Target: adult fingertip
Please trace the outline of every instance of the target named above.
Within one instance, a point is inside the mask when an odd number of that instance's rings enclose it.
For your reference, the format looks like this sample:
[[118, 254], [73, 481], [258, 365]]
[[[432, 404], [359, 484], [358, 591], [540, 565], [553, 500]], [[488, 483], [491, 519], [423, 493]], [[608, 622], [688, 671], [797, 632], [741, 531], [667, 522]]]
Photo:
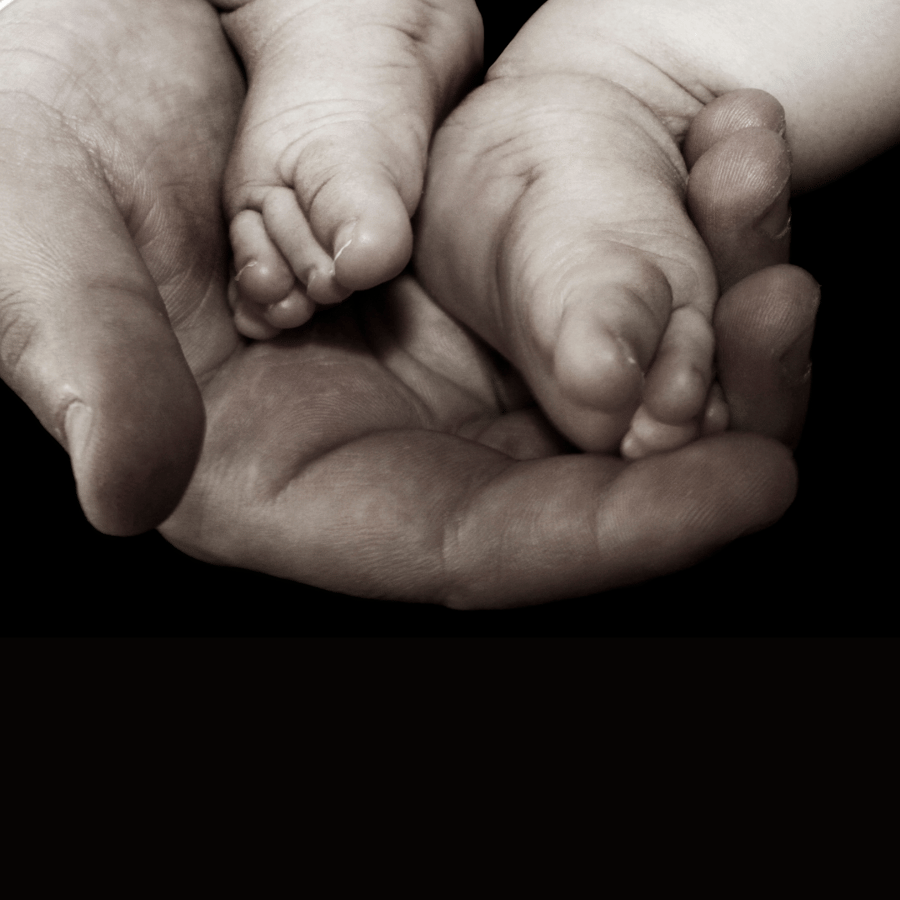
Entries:
[[754, 434], [736, 434], [732, 432], [701, 440], [681, 450], [682, 472], [680, 487], [672, 489], [669, 505], [670, 522], [681, 522], [676, 536], [669, 539], [678, 552], [679, 565], [669, 564], [671, 569], [691, 564], [740, 537], [766, 529], [777, 522], [791, 506], [797, 491], [797, 468], [790, 450], [777, 440]]
[[705, 106], [697, 115], [691, 124], [682, 149], [688, 167], [692, 168], [697, 161], [718, 142], [739, 131], [749, 128], [763, 128], [783, 137], [786, 129], [784, 109], [776, 98], [762, 90], [748, 88], [729, 92], [718, 97]]
[[756, 464], [756, 469], [747, 486], [747, 523], [737, 536], [742, 536], [760, 531], [772, 526], [783, 517], [795, 499], [798, 486], [798, 470], [791, 450], [778, 440], [754, 434], [740, 435], [743, 443], [743, 452], [749, 464], [752, 459]]
[[727, 291], [720, 301], [715, 314], [715, 325], [719, 341], [728, 344], [741, 344], [801, 370], [806, 368], [809, 359], [802, 359], [804, 349], [808, 353], [820, 300], [820, 285], [807, 271], [791, 264], [778, 264], [751, 274]]
[[798, 474], [790, 451], [777, 441], [754, 434], [727, 433], [700, 440], [671, 453], [657, 455], [630, 465], [607, 495], [604, 507], [600, 512], [597, 545], [605, 551], [599, 555], [608, 581], [597, 588], [624, 584], [683, 569], [700, 561], [734, 540], [769, 527], [784, 515], [796, 495]]
[[154, 448], [154, 454], [139, 454], [117, 466], [107, 466], [108, 448], [95, 445], [86, 447], [83, 453], [73, 458], [73, 470], [76, 480], [79, 501], [88, 520], [98, 531], [115, 536], [134, 536], [157, 527], [173, 513], [187, 488], [199, 457], [199, 441], [191, 441], [174, 452], [169, 448]]
[[721, 290], [725, 290], [749, 274], [761, 268], [787, 262], [790, 242], [790, 162], [787, 146], [782, 138], [769, 130], [754, 127], [744, 129], [721, 140], [700, 159], [691, 171], [687, 200], [690, 213], [715, 262]]
[[791, 451], [777, 440], [757, 434], [726, 433], [700, 441], [684, 449], [686, 457], [692, 459], [705, 487], [705, 494], [697, 493], [702, 507], [706, 507], [701, 514], [710, 524], [710, 533], [718, 544], [723, 544], [739, 536], [766, 528], [781, 518], [793, 501], [797, 487], [797, 470]]
[[811, 371], [809, 357], [820, 293], [818, 284], [807, 272], [794, 266], [780, 264], [743, 279], [722, 297], [715, 315], [719, 377], [726, 394], [732, 415], [732, 426], [735, 430], [756, 432], [779, 440], [792, 447], [800, 441], [809, 396]]

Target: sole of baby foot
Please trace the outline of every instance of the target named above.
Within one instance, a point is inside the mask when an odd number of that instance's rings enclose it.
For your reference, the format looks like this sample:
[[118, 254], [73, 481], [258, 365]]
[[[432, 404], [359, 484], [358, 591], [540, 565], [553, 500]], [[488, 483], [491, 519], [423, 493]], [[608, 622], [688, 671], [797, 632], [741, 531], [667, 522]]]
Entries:
[[679, 426], [679, 443], [695, 432], [685, 426], [700, 418], [712, 378], [711, 318], [717, 294], [715, 275], [709, 255], [685, 210], [683, 195], [687, 172], [674, 141], [653, 114], [615, 84], [599, 79], [556, 74], [494, 80], [471, 95], [436, 135], [418, 235], [416, 268], [439, 301], [511, 360], [522, 373], [548, 417], [577, 447], [594, 452], [617, 452], [639, 407], [663, 425]]

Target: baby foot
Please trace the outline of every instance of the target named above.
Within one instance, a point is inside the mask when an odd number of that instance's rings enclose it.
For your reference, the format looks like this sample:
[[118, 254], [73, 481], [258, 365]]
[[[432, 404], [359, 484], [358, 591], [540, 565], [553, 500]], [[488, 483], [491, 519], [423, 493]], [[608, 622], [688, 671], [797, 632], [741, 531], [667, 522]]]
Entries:
[[473, 1], [458, 0], [217, 0], [225, 28], [249, 72], [249, 91], [225, 181], [225, 203], [234, 255], [235, 275], [229, 293], [238, 328], [248, 337], [264, 339], [309, 320], [317, 305], [335, 304], [356, 290], [370, 288], [401, 273], [413, 250], [410, 218], [420, 199], [429, 143], [434, 126], [458, 98], [481, 59], [481, 20]]
[[436, 298], [518, 366], [546, 412], [567, 436], [586, 451], [620, 451], [631, 458], [681, 446], [705, 431], [724, 428], [722, 405], [712, 393], [714, 344], [711, 320], [718, 293], [714, 270], [707, 250], [684, 209], [686, 167], [669, 132], [651, 111], [613, 82], [587, 75], [542, 74], [496, 79], [473, 93], [442, 127], [435, 138], [417, 238], [416, 265], [421, 279]]

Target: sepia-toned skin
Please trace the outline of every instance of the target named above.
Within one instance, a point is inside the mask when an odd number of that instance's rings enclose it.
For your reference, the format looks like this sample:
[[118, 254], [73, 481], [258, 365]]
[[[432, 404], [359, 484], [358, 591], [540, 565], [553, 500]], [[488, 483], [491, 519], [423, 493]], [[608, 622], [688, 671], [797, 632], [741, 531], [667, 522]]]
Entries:
[[338, 303], [354, 290], [374, 287], [401, 273], [409, 261], [413, 239], [410, 219], [421, 197], [430, 141], [435, 125], [454, 107], [481, 67], [483, 38], [481, 18], [473, 0], [216, 0], [226, 32], [248, 72], [248, 92], [225, 179], [224, 197], [238, 276], [231, 288], [238, 329], [251, 338], [265, 338], [304, 323], [319, 305]]
[[[797, 269], [779, 266], [740, 284], [722, 301], [717, 321], [722, 380], [738, 428], [765, 431], [773, 437], [733, 433], [698, 442], [680, 451], [629, 465], [617, 456], [574, 453], [540, 414], [516, 373], [435, 305], [414, 278], [404, 277], [378, 294], [361, 294], [304, 330], [260, 345], [238, 335], [226, 299], [228, 248], [217, 199], [244, 86], [211, 6], [183, 1], [86, 0], [60, 16], [60, 0], [34, 0], [5, 9], [0, 48], [6, 78], [0, 97], [5, 151], [0, 162], [0, 357], [3, 376], [69, 451], [82, 504], [92, 523], [108, 533], [133, 534], [157, 524], [175, 545], [202, 559], [255, 569], [357, 595], [438, 602], [457, 607], [515, 605], [583, 594], [681, 568], [741, 534], [764, 527], [782, 514], [795, 493], [795, 470], [788, 450], [774, 438], [795, 435], [805, 404], [808, 342], [816, 298], [815, 284]], [[734, 241], [721, 251], [720, 266], [732, 267], [760, 195], [735, 175], [734, 156], [757, 151], [713, 127], [698, 154], [708, 163], [691, 190], [700, 215], [731, 209]]]
[[[890, 0], [868, 0], [851, 6], [836, 0], [765, 0], [750, 7], [734, 0], [548, 0], [517, 34], [478, 88], [453, 112], [435, 137], [414, 254], [425, 286], [439, 302], [514, 363], [555, 425], [583, 450], [620, 450], [631, 459], [671, 449], [725, 425], [714, 386], [712, 317], [718, 294], [712, 259], [684, 207], [686, 171], [680, 155], [688, 126], [701, 109], [726, 91], [763, 88], [783, 101], [798, 187], [806, 188], [832, 178], [890, 145], [900, 133], [900, 6]], [[786, 204], [792, 186], [787, 156], [778, 171], [761, 170], [763, 183]], [[788, 233], [780, 214], [757, 224], [787, 254]]]
[[201, 0], [144, 4], [122, 0], [91, 0], [76, 4], [38, 0], [12, 5], [3, 11], [0, 48], [4, 77], [0, 93], [3, 151], [0, 167], [0, 239], [4, 248], [0, 281], [0, 373], [70, 453], [82, 506], [95, 527], [112, 534], [135, 534], [155, 526], [173, 510], [189, 481], [203, 440], [203, 403], [192, 371], [201, 383], [239, 347], [239, 339], [221, 303], [227, 257], [219, 211], [221, 176], [244, 86], [211, 7]]

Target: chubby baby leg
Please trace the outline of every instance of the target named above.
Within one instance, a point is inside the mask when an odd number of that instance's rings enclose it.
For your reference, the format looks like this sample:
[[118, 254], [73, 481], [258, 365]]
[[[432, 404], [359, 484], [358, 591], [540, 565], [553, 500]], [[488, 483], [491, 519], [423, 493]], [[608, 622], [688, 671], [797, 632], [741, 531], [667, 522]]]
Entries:
[[225, 28], [248, 72], [249, 91], [225, 181], [225, 201], [237, 274], [229, 291], [239, 329], [250, 338], [266, 338], [307, 321], [317, 305], [339, 302], [355, 290], [370, 288], [399, 274], [408, 262], [413, 245], [410, 218], [419, 202], [431, 134], [436, 124], [452, 107], [480, 65], [482, 48], [481, 20], [473, 0], [216, 0]]

